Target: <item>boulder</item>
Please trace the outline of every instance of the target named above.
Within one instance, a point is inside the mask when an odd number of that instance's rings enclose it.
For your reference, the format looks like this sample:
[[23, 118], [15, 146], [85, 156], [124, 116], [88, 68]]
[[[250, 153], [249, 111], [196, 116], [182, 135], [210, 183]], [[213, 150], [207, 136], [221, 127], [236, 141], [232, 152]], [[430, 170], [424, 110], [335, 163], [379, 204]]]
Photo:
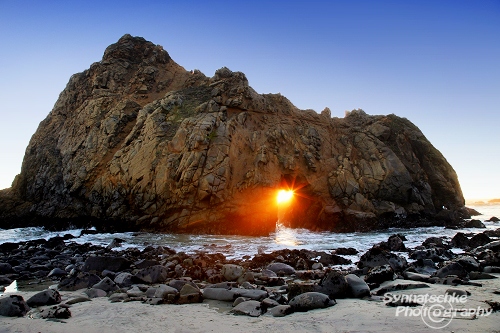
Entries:
[[50, 307], [42, 309], [41, 309], [39, 314], [41, 318], [46, 319], [67, 319], [71, 317], [71, 312], [68, 307], [57, 305], [55, 306]]
[[152, 284], [155, 283], [159, 283], [164, 282], [167, 280], [168, 276], [168, 269], [165, 267], [161, 265], [154, 265], [156, 266], [151, 266], [140, 270], [140, 271], [135, 274], [135, 278], [143, 282]]
[[367, 275], [365, 276], [365, 280], [368, 284], [369, 283], [379, 284], [386, 281], [390, 281], [394, 280], [394, 271], [390, 265], [386, 264], [387, 265], [378, 266], [374, 267], [369, 270]]
[[90, 287], [97, 283], [101, 280], [97, 275], [86, 272], [80, 272], [75, 275], [65, 279], [61, 281], [58, 285], [58, 290], [65, 291], [73, 291]]
[[64, 304], [71, 305], [79, 303], [91, 301], [91, 299], [89, 297], [85, 296], [79, 296], [72, 298], [66, 301]]
[[276, 262], [278, 263], [273, 263], [267, 266], [267, 270], [269, 270], [277, 274], [278, 275], [282, 274], [285, 275], [291, 275], [295, 273], [295, 269], [289, 265], [284, 263], [282, 263]]
[[131, 273], [125, 272], [121, 272], [123, 273], [120, 273], [114, 278], [114, 282], [120, 287], [128, 287], [132, 285], [136, 279], [135, 278]]
[[434, 248], [431, 248], [423, 250], [415, 250], [410, 253], [410, 258], [416, 260], [422, 260], [429, 259], [433, 261], [434, 262], [442, 262], [450, 259], [454, 257], [453, 253], [448, 250], [446, 250], [442, 248], [436, 248], [438, 247]]
[[12, 267], [9, 263], [0, 262], [0, 275], [11, 274], [11, 273], [15, 273]]
[[240, 297], [233, 291], [228, 289], [220, 288], [205, 288], [203, 291], [203, 297], [206, 299], [210, 299], [215, 300], [232, 302], [238, 297]]
[[470, 248], [476, 248], [487, 244], [491, 242], [492, 240], [486, 235], [482, 233], [480, 233], [475, 235], [470, 239], [468, 244]]
[[335, 254], [340, 255], [354, 255], [358, 254], [358, 250], [357, 250], [353, 248], [338, 248], [335, 250]]
[[472, 219], [473, 220], [466, 221], [464, 225], [465, 228], [486, 228], [485, 226], [480, 220]]
[[121, 257], [91, 256], [86, 259], [82, 270], [88, 272], [96, 272], [100, 273], [105, 270], [109, 270], [111, 271], [118, 272], [126, 269], [130, 267], [131, 262]]
[[224, 264], [222, 268], [221, 273], [227, 281], [235, 281], [239, 278], [244, 274], [245, 270], [242, 266], [231, 264]]
[[101, 297], [105, 297], [107, 296], [107, 292], [103, 290], [95, 288], [90, 288], [84, 291], [84, 293], [91, 299]]
[[59, 268], [55, 268], [51, 270], [47, 276], [48, 277], [54, 277], [59, 278], [67, 275], [67, 273], [66, 271]]
[[396, 271], [404, 270], [408, 265], [406, 259], [393, 253], [384, 250], [380, 248], [374, 247], [362, 255], [358, 263], [358, 268], [364, 268], [366, 267], [371, 268], [385, 265], [389, 265]]
[[262, 314], [262, 310], [261, 303], [257, 301], [251, 300], [247, 301], [245, 301], [240, 303], [231, 310], [230, 312], [236, 315], [245, 315], [253, 317], [258, 317]]
[[427, 248], [433, 248], [437, 247], [442, 248], [448, 248], [449, 246], [443, 242], [443, 238], [437, 237], [428, 237], [421, 245]]
[[143, 303], [150, 305], [156, 305], [165, 304], [166, 300], [162, 298], [158, 298], [152, 297], [153, 298], [148, 298], [144, 300], [143, 299]]
[[350, 292], [350, 287], [344, 275], [340, 273], [335, 271], [331, 271], [326, 275], [324, 277], [319, 283], [319, 289], [316, 290], [327, 295], [332, 299], [340, 298], [344, 298], [348, 296]]
[[453, 262], [437, 270], [434, 275], [435, 276], [439, 278], [444, 278], [451, 275], [456, 276], [460, 278], [465, 278], [468, 276], [468, 272], [465, 270], [463, 266], [456, 262]]
[[393, 251], [404, 251], [407, 249], [406, 248], [403, 242], [401, 235], [395, 234], [396, 235], [391, 235], [388, 239], [387, 244], [388, 250]]
[[453, 259], [453, 262], [457, 262], [465, 269], [469, 272], [474, 271], [479, 271], [480, 269], [480, 265], [472, 256], [466, 255], [460, 255]]
[[261, 301], [262, 308], [263, 307], [264, 309], [268, 309], [281, 305], [275, 300], [270, 298], [266, 298]]
[[108, 277], [106, 277], [92, 286], [95, 288], [100, 289], [106, 292], [114, 291], [118, 289], [119, 289], [115, 282]]
[[238, 297], [237, 297], [234, 301], [232, 305], [234, 307], [235, 307], [239, 304], [243, 302], [251, 300], [252, 299], [250, 299], [246, 297], [240, 297], [242, 296]]
[[469, 240], [465, 235], [464, 233], [459, 232], [452, 238], [451, 242], [451, 246], [459, 248], [464, 249], [469, 246]]
[[0, 275], [0, 292], [4, 291], [3, 290], [3, 286], [7, 286], [11, 284], [13, 281], [13, 280], [4, 275]]
[[450, 295], [454, 297], [469, 296], [471, 295], [471, 293], [465, 290], [453, 288], [450, 288], [445, 291], [445, 295]]
[[293, 308], [289, 305], [278, 305], [268, 310], [269, 313], [274, 317], [283, 317], [292, 313], [293, 313]]
[[131, 298], [141, 298], [145, 296], [146, 294], [146, 292], [140, 286], [134, 285], [134, 286], [126, 291], [127, 295]]
[[24, 300], [22, 296], [16, 295], [6, 295], [1, 297], [0, 298], [0, 316], [15, 317], [21, 317], [25, 315], [30, 309], [26, 302]]
[[203, 297], [201, 292], [200, 289], [190, 284], [185, 284], [182, 288], [179, 293], [179, 297], [177, 301], [178, 305], [179, 304], [201, 303], [203, 301]]
[[158, 298], [168, 299], [168, 295], [175, 295], [179, 293], [180, 292], [176, 289], [172, 287], [162, 284], [156, 288], [154, 293], [153, 297]]
[[345, 276], [346, 281], [348, 284], [351, 292], [350, 293], [353, 297], [357, 298], [361, 298], [366, 296], [370, 296], [370, 289], [366, 282], [362, 279], [356, 275], [352, 274], [349, 274]]
[[428, 285], [424, 283], [405, 283], [393, 282], [389, 282], [383, 287], [382, 287], [376, 291], [376, 295], [380, 296], [384, 295], [389, 292], [390, 292], [415, 289], [425, 288], [429, 288], [429, 285]]
[[61, 296], [59, 292], [57, 290], [53, 289], [47, 289], [34, 295], [27, 300], [26, 303], [31, 307], [50, 305], [52, 305], [57, 304], [61, 302]]
[[320, 292], [321, 288], [318, 284], [309, 282], [295, 282], [288, 285], [288, 299], [291, 299], [301, 294], [308, 292]]
[[112, 293], [108, 298], [111, 303], [120, 302], [126, 301], [129, 300], [129, 297], [127, 293]]
[[134, 261], [134, 266], [138, 269], [142, 269], [157, 265], [161, 265], [160, 264], [157, 260], [145, 259], [141, 259], [135, 262]]
[[493, 275], [483, 272], [482, 272], [473, 271], [469, 273], [469, 279], [472, 280], [493, 279], [496, 279], [497, 277]]
[[325, 308], [330, 307], [336, 304], [336, 301], [331, 299], [326, 295], [322, 293], [314, 292], [308, 292], [299, 295], [290, 300], [289, 304], [293, 310], [293, 311], [298, 312], [304, 312], [316, 309]]
[[424, 282], [428, 282], [431, 277], [431, 276], [427, 274], [423, 274], [407, 271], [406, 270], [403, 274], [404, 278], [408, 280], [419, 281]]
[[486, 273], [500, 273], [500, 267], [488, 266], [487, 266], [483, 268], [483, 272]]

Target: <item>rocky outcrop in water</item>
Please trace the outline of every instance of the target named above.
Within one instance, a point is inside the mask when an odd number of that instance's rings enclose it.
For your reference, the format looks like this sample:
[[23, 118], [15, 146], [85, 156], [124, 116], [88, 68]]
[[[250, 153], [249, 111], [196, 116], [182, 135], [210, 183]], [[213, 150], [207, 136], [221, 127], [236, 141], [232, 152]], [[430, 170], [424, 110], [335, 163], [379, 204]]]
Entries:
[[[340, 231], [360, 231], [393, 226], [414, 226], [455, 221], [468, 216], [456, 173], [443, 156], [409, 120], [392, 115], [370, 116], [360, 109], [349, 112], [344, 118], [332, 118], [328, 108], [319, 114], [311, 110], [300, 110], [280, 94], [258, 94], [250, 87], [244, 74], [221, 68], [210, 79], [197, 70], [189, 72], [174, 62], [163, 48], [141, 38], [127, 35], [107, 48], [102, 59], [83, 72], [73, 75], [49, 115], [42, 122], [27, 147], [21, 172], [14, 181], [12, 188], [0, 192], [0, 227], [43, 225], [51, 227], [92, 224], [103, 230], [130, 229], [177, 232], [260, 234], [274, 230], [279, 210], [281, 220], [293, 227]], [[295, 196], [286, 209], [277, 206], [276, 193], [279, 188], [294, 188]]]

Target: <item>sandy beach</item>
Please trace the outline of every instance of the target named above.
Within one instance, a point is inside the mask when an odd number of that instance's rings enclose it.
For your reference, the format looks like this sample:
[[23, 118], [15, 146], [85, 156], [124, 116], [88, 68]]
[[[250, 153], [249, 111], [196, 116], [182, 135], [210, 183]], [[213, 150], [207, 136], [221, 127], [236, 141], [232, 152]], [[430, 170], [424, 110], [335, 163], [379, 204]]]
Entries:
[[[429, 332], [433, 331], [450, 332], [499, 332], [500, 313], [494, 312], [487, 316], [479, 316], [474, 319], [469, 316], [462, 318], [460, 316], [453, 318], [447, 326], [441, 329], [434, 329], [427, 326], [420, 316], [405, 316], [403, 311], [396, 317], [397, 308], [385, 305], [383, 301], [375, 301], [352, 299], [339, 299], [334, 307], [293, 314], [276, 319], [268, 314], [258, 317], [237, 316], [229, 313], [230, 303], [213, 301], [197, 304], [175, 305], [147, 305], [140, 302], [110, 303], [106, 296], [70, 306], [72, 317], [64, 320], [47, 320], [35, 318], [38, 310], [32, 310], [27, 316], [19, 318], [0, 317], [0, 332], [81, 332], [87, 333], [120, 332], [173, 332], [177, 333], [198, 332], [216, 332], [220, 333], [245, 332]], [[493, 293], [500, 290], [499, 279], [477, 281], [483, 286], [458, 286], [453, 288], [469, 291], [470, 295], [465, 303], [457, 306], [466, 309], [490, 308], [484, 300], [500, 301], [500, 295]], [[429, 284], [429, 288], [425, 288], [394, 292], [393, 294], [434, 295], [443, 295], [450, 286]], [[82, 294], [83, 290], [72, 292], [61, 292], [63, 303]], [[383, 283], [381, 287], [396, 283], [411, 283], [407, 279]], [[15, 292], [27, 299], [36, 292]], [[411, 307], [417, 309], [423, 307]]]

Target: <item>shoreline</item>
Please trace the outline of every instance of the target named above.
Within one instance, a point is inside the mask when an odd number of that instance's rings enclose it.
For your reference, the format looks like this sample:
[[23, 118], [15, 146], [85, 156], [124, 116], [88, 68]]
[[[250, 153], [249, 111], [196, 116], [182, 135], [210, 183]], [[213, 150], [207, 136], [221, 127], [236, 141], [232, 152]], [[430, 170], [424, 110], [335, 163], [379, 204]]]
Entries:
[[[236, 331], [247, 332], [348, 332], [388, 332], [395, 331], [403, 333], [432, 331], [453, 332], [497, 332], [500, 313], [495, 312], [488, 316], [475, 319], [454, 319], [443, 330], [432, 330], [418, 317], [396, 316], [396, 308], [387, 306], [382, 302], [359, 299], [338, 299], [335, 306], [328, 308], [296, 313], [280, 318], [264, 315], [257, 318], [244, 316], [231, 315], [226, 311], [220, 312], [216, 309], [219, 302], [178, 305], [167, 304], [156, 306], [143, 304], [139, 302], [111, 303], [105, 298], [96, 298], [89, 302], [75, 304], [71, 306], [72, 318], [53, 321], [51, 320], [32, 319], [27, 316], [19, 318], [0, 317], [3, 332], [80, 332], [84, 333], [117, 332], [135, 332], [144, 330], [181, 333], [194, 332], [207, 332], [232, 333]], [[468, 290], [472, 294], [468, 298], [471, 307], [485, 306], [480, 300], [494, 295], [490, 291], [500, 289], [499, 279], [485, 280], [483, 287], [468, 286], [460, 289]], [[443, 294], [449, 286], [431, 284], [430, 288], [418, 289], [415, 293]], [[82, 290], [74, 292], [62, 292], [63, 301], [82, 294]], [[18, 292], [26, 298], [32, 296], [35, 292]], [[404, 283], [408, 280], [395, 280], [396, 283]], [[408, 294], [408, 291], [395, 293]]]
[[[68, 243], [61, 237], [0, 245], [0, 277], [5, 281], [19, 279], [19, 290], [0, 296], [0, 313], [4, 315], [10, 295], [19, 295], [27, 305], [16, 317], [0, 317], [1, 332], [116, 332], [144, 330], [174, 332], [280, 332], [349, 332], [423, 332], [431, 330], [423, 312], [434, 306], [444, 310], [447, 305], [391, 300], [390, 295], [469, 295], [452, 309], [455, 315], [443, 331], [480, 332], [495, 332], [500, 318], [500, 312], [487, 312], [500, 309], [500, 228], [473, 234], [458, 232], [452, 239], [445, 237], [429, 237], [418, 246], [405, 247], [405, 235], [395, 234], [359, 255], [359, 261], [353, 264], [347, 257], [358, 253], [355, 248], [338, 248], [332, 251], [322, 251], [287, 249], [266, 253], [261, 252], [240, 260], [228, 259], [221, 253], [201, 253], [187, 254], [162, 246], [112, 251], [121, 242], [115, 241], [106, 247], [87, 244]], [[442, 316], [434, 319], [438, 322], [449, 319], [444, 311]], [[346, 263], [355, 266], [347, 269], [342, 268]], [[457, 253], [451, 248], [460, 248], [462, 253]]]

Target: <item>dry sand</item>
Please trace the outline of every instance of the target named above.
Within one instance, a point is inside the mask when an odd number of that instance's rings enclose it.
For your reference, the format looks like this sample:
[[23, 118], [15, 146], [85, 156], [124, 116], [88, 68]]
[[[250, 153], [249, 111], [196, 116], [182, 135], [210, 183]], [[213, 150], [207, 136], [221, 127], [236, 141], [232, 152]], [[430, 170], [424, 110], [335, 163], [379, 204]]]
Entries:
[[[19, 318], [0, 317], [0, 332], [81, 332], [85, 333], [128, 332], [173, 332], [177, 333], [200, 332], [234, 333], [239, 332], [277, 332], [281, 333], [294, 332], [500, 332], [500, 312], [493, 313], [489, 316], [467, 319], [454, 318], [445, 328], [437, 330], [427, 326], [420, 317], [396, 317], [396, 308], [387, 306], [382, 302], [352, 299], [340, 299], [335, 306], [303, 313], [295, 313], [285, 317], [277, 318], [267, 315], [256, 318], [244, 316], [235, 316], [227, 312], [227, 304], [213, 301], [201, 304], [175, 305], [147, 305], [140, 302], [110, 303], [107, 298], [96, 298], [89, 302], [78, 303], [71, 306], [72, 318], [60, 320], [31, 319], [30, 316]], [[483, 287], [467, 286], [459, 286], [455, 288], [468, 290], [471, 294], [461, 308], [489, 308], [484, 300], [500, 301], [500, 295], [492, 293], [500, 290], [500, 279], [476, 281], [483, 284]], [[431, 284], [429, 288], [418, 289], [396, 292], [394, 294], [426, 294], [443, 295], [448, 286]], [[79, 295], [81, 291], [75, 292], [61, 292], [64, 301]], [[15, 292], [27, 299], [36, 292]], [[408, 283], [412, 281], [397, 280], [398, 283]]]

